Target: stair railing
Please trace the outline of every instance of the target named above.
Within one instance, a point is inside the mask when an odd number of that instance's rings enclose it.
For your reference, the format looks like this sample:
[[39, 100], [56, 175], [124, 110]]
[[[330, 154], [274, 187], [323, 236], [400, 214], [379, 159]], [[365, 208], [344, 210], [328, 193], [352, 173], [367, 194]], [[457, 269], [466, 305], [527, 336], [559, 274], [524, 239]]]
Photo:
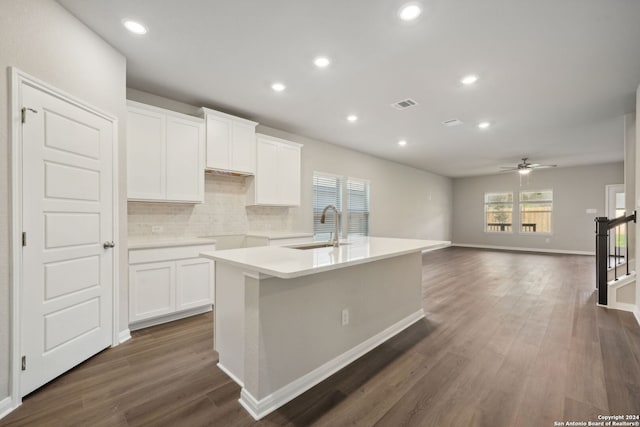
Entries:
[[[613, 256], [614, 280], [616, 281], [624, 275], [618, 276], [618, 265], [622, 264], [622, 258], [620, 241], [624, 239], [625, 252], [624, 253], [624, 258], [626, 262], [626, 275], [629, 275], [628, 236], [628, 224], [632, 221], [636, 224], [636, 210], [634, 213], [628, 216], [624, 215], [618, 218], [610, 219], [607, 217], [596, 217], [596, 287], [598, 291], [598, 304], [603, 305], [608, 305], [608, 270], [611, 266], [612, 257], [610, 251], [610, 243], [611, 229], [614, 229], [614, 252]], [[621, 233], [624, 226], [624, 234]]]

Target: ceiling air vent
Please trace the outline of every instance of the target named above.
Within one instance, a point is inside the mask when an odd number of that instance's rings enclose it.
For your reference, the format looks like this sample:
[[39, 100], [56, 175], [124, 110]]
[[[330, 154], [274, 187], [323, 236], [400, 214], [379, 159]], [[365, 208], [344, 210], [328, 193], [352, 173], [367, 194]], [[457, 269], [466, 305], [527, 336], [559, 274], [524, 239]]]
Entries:
[[443, 125], [447, 127], [451, 127], [456, 126], [463, 124], [463, 123], [461, 120], [457, 119], [448, 119], [450, 120], [443, 121], [442, 124]]
[[390, 105], [394, 108], [398, 110], [403, 110], [417, 105], [417, 102], [411, 99], [405, 99], [392, 104]]

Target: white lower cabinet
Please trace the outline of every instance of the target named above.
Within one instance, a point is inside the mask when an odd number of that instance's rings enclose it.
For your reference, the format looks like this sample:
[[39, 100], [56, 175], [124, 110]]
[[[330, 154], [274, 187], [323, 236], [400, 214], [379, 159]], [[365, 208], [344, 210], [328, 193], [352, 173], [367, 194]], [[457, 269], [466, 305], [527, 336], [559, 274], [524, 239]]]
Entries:
[[163, 262], [159, 263], [153, 263], [130, 266], [130, 278], [129, 282], [130, 294], [130, 322], [143, 320], [175, 312], [176, 280], [176, 268], [175, 262]]
[[[181, 317], [180, 314], [194, 309], [210, 307], [214, 302], [214, 271], [215, 265], [213, 261], [199, 257], [200, 252], [216, 250], [214, 245], [195, 245], [170, 248], [160, 248], [130, 249], [129, 254], [129, 324], [143, 322], [142, 327]], [[135, 325], [130, 329], [136, 329]]]
[[211, 304], [214, 303], [213, 287], [212, 284], [214, 280], [214, 264], [211, 260], [198, 258], [197, 259], [181, 260], [176, 262], [176, 284], [176, 311], [185, 310]]

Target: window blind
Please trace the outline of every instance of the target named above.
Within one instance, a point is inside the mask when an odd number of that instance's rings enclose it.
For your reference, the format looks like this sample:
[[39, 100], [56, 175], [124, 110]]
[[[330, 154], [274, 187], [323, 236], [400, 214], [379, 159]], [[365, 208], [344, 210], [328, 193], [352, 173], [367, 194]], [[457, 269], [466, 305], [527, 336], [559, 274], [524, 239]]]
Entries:
[[332, 210], [327, 212], [326, 220], [324, 224], [320, 223], [322, 211], [327, 205], [334, 205], [338, 210], [340, 217], [342, 212], [342, 179], [336, 176], [314, 173], [313, 180], [313, 224], [314, 236], [328, 240], [335, 229], [335, 216]]
[[348, 204], [347, 227], [347, 235], [365, 236], [369, 236], [369, 182], [352, 178], [347, 179], [347, 196]]

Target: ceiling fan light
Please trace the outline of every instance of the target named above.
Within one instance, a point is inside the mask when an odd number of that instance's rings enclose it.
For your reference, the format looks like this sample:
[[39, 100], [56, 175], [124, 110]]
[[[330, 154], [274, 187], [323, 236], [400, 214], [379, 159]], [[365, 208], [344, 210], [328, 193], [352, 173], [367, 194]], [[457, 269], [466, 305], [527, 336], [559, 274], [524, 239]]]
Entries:
[[521, 168], [523, 169], [519, 169], [518, 172], [521, 175], [528, 175], [531, 171], [531, 169], [525, 168]]

